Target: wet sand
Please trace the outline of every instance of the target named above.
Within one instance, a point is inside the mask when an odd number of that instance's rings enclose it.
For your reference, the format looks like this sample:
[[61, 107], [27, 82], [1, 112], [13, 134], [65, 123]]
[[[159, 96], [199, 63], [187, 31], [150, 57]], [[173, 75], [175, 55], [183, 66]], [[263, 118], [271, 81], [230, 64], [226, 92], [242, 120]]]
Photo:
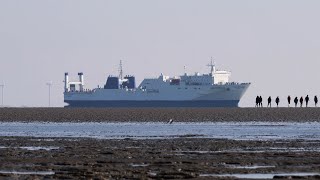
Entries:
[[0, 122], [28, 122], [35, 121], [58, 122], [166, 122], [172, 119], [176, 122], [242, 122], [249, 121], [282, 122], [320, 122], [320, 108], [160, 108], [156, 109], [152, 108], [119, 108], [115, 109], [97, 108], [0, 108]]
[[[132, 139], [118, 140], [109, 140], [61, 138], [34, 138], [12, 137], [0, 137], [0, 178], [45, 179], [88, 179], [92, 178], [103, 179], [186, 179], [198, 179], [219, 178], [214, 175], [229, 174], [252, 174], [309, 173], [315, 173], [304, 178], [319, 178], [320, 168], [320, 141], [279, 140], [275, 141], [239, 141], [215, 139], [203, 139], [183, 138], [159, 140], [136, 140]], [[288, 176], [285, 178], [301, 178], [296, 176]], [[283, 178], [279, 174], [277, 178]], [[221, 177], [222, 180], [227, 177]]]
[[[235, 174], [249, 175], [259, 174], [270, 175], [274, 178], [301, 178], [298, 174], [306, 178], [320, 179], [320, 140], [301, 140], [297, 139], [287, 140], [235, 140], [187, 137], [163, 139], [150, 139], [138, 140], [133, 138], [104, 140], [85, 138], [50, 138], [28, 137], [0, 137], [0, 179], [189, 179], [235, 179], [235, 177], [220, 177], [216, 175]], [[166, 122], [170, 119], [174, 119], [174, 122], [246, 122], [250, 121], [271, 122], [320, 122], [320, 108], [257, 108], [185, 109], [181, 108], [173, 109], [95, 109], [87, 108], [83, 109], [63, 108], [2, 108], [0, 112], [0, 122], [7, 122], [122, 122]]]

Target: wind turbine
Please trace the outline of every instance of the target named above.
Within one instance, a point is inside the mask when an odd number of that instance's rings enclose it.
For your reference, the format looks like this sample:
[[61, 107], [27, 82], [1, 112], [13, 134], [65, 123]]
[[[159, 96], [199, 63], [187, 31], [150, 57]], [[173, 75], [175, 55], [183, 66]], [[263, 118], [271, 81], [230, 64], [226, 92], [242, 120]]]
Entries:
[[51, 107], [51, 91], [52, 81], [50, 81], [45, 84], [48, 86], [49, 92], [49, 107]]
[[1, 100], [2, 104], [1, 108], [2, 107], [4, 107], [4, 89], [5, 85], [3, 81], [1, 85], [0, 83], [0, 86], [2, 90], [1, 92], [2, 96]]

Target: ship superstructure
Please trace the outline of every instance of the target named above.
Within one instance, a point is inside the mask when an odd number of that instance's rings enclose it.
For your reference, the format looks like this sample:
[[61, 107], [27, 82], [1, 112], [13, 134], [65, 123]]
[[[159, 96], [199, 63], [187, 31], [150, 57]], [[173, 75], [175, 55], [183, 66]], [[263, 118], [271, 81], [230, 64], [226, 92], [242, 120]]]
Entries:
[[123, 76], [122, 65], [120, 61], [119, 76], [108, 76], [107, 80], [104, 86], [90, 90], [85, 88], [83, 73], [78, 73], [79, 81], [73, 82], [69, 81], [68, 73], [65, 73], [65, 83], [64, 100], [70, 107], [237, 107], [242, 96], [250, 85], [250, 83], [243, 83], [229, 82], [229, 78], [231, 74], [229, 71], [223, 71], [217, 70], [212, 60], [209, 66], [211, 71], [207, 74], [203, 74], [197, 73], [190, 75], [186, 73], [180, 76], [170, 77], [162, 74], [157, 78], [145, 78], [137, 88], [134, 76]]

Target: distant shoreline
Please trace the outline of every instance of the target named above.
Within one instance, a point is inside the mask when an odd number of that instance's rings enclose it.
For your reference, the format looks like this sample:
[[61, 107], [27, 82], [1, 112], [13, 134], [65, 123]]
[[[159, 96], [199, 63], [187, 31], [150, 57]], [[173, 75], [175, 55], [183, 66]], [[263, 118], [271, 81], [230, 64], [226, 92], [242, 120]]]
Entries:
[[250, 121], [273, 122], [320, 122], [320, 108], [0, 108], [0, 122], [82, 122], [167, 122], [171, 119], [175, 122], [246, 122]]

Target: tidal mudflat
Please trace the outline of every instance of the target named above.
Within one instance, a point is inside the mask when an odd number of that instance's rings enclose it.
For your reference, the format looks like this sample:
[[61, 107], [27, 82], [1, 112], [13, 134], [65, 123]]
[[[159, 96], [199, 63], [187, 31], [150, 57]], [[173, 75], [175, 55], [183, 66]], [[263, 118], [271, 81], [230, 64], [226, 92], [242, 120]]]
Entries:
[[146, 139], [142, 140], [129, 139], [110, 139], [78, 138], [55, 138], [23, 137], [0, 137], [0, 146], [0, 178], [43, 179], [88, 179], [92, 178], [105, 179], [181, 179], [193, 178], [198, 179], [219, 178], [223, 179], [228, 178], [251, 178], [255, 179], [259, 178], [268, 179], [277, 177], [294, 178], [320, 178], [320, 140], [274, 140], [270, 141], [250, 140], [236, 140], [201, 138]]
[[168, 122], [171, 118], [175, 122], [244, 122], [248, 121], [269, 122], [320, 122], [320, 108], [0, 108], [0, 122], [30, 122], [34, 121], [43, 122], [121, 122]]
[[[70, 109], [65, 110], [60, 108], [46, 109], [31, 108], [23, 109], [9, 109], [0, 109], [0, 179], [7, 179], [150, 179], [234, 179], [313, 178], [320, 178], [320, 114], [317, 108], [249, 109], [148, 109], [144, 110], [110, 109]], [[173, 119], [172, 124], [168, 123], [168, 119]]]

